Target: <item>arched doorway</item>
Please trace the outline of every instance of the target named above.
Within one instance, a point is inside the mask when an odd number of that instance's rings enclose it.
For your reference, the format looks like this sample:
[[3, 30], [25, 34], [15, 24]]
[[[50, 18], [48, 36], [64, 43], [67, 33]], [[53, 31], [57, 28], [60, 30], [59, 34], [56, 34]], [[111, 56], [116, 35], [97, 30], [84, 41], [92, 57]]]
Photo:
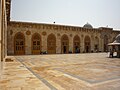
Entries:
[[69, 51], [69, 40], [67, 35], [63, 35], [61, 39], [61, 52], [64, 53], [68, 53]]
[[99, 50], [99, 39], [96, 35], [95, 40], [95, 44], [94, 48], [95, 52], [98, 52]]
[[25, 38], [23, 33], [18, 32], [18, 34], [17, 32], [14, 38], [14, 54], [17, 55], [24, 55], [25, 53]]
[[56, 52], [56, 38], [54, 34], [50, 34], [47, 39], [47, 53], [50, 54], [55, 54]]
[[80, 53], [80, 39], [78, 35], [76, 35], [73, 40], [73, 52], [76, 53]]
[[84, 42], [85, 48], [85, 52], [88, 52], [86, 53], [91, 52], [91, 44], [90, 37], [88, 36], [86, 36]]
[[34, 54], [40, 54], [41, 52], [41, 38], [39, 34], [37, 33], [36, 33], [32, 35], [32, 54], [36, 55]]
[[104, 50], [105, 52], [108, 51], [108, 36], [106, 34], [104, 37]]

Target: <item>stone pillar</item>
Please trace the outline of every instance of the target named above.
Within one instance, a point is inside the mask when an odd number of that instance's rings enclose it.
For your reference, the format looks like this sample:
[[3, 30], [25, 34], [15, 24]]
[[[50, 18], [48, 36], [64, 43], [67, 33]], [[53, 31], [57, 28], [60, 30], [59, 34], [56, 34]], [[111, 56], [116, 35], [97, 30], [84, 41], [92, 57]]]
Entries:
[[72, 34], [70, 34], [69, 39], [69, 51], [72, 51], [73, 54], [73, 38]]
[[27, 32], [30, 33], [28, 32], [32, 33], [29, 31], [28, 30], [25, 34], [25, 54], [28, 55], [32, 54], [31, 51], [31, 43], [32, 41], [31, 40], [32, 36], [28, 34], [26, 35]]
[[0, 80], [1, 78], [1, 70], [2, 72], [1, 67], [1, 58], [2, 60], [1, 55], [2, 55], [1, 53], [2, 49], [1, 51], [2, 48], [1, 47], [1, 40], [2, 42], [1, 37], [2, 25], [2, 10], [3, 12], [2, 7], [2, 0], [0, 0]]
[[42, 35], [41, 39], [42, 43], [42, 50], [41, 48], [42, 52], [48, 51], [47, 50], [47, 35]]
[[3, 51], [4, 54], [3, 55], [4, 59], [7, 55], [7, 13], [6, 4], [6, 0], [4, 0], [4, 21], [3, 19], [4, 24], [3, 35], [3, 43], [4, 53]]
[[103, 43], [101, 37], [99, 40], [99, 51], [101, 51], [102, 53], [103, 49]]
[[94, 51], [94, 41], [95, 43], [94, 39], [95, 41], [93, 34], [91, 37], [91, 51], [95, 52]]
[[0, 79], [1, 77], [3, 67], [3, 63], [2, 65], [4, 59], [6, 55], [6, 49], [7, 51], [6, 46], [6, 40], [5, 39], [7, 26], [6, 15], [5, 1], [6, 0], [0, 0]]
[[84, 36], [82, 34], [81, 39], [81, 53], [83, 53], [85, 49], [84, 48]]
[[0, 34], [1, 38], [1, 59], [0, 60], [3, 61], [3, 36], [4, 24], [4, 0], [0, 1], [2, 2], [1, 5], [1, 36]]
[[3, 37], [3, 42], [4, 40], [3, 45], [4, 51], [4, 55], [3, 58], [4, 56], [4, 60], [7, 55], [7, 16], [6, 11], [7, 13], [6, 6], [6, 0], [4, 2], [4, 24]]
[[104, 39], [102, 39], [101, 42], [101, 46], [102, 48], [101, 49], [103, 53], [104, 51]]
[[61, 53], [61, 37], [59, 33], [56, 38], [56, 53], [59, 54]]

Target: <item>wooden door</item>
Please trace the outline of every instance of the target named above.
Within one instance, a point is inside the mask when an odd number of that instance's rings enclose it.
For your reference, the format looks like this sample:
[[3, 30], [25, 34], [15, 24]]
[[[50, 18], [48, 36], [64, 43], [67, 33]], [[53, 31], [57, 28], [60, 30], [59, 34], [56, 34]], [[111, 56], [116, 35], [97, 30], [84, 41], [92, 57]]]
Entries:
[[47, 39], [47, 50], [48, 54], [55, 54], [56, 52], [56, 38], [54, 34], [50, 34]]
[[35, 33], [32, 37], [32, 54], [34, 55], [42, 53], [41, 52], [41, 39], [39, 34]]
[[22, 33], [18, 33], [15, 35], [14, 42], [14, 51], [15, 55], [24, 55], [25, 53], [25, 38], [23, 34]]

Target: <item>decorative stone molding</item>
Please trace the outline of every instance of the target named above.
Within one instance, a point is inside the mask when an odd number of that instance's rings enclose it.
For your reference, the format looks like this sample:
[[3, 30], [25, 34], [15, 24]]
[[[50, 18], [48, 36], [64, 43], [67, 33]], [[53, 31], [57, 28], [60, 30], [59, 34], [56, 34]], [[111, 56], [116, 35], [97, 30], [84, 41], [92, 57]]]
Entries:
[[31, 31], [27, 30], [29, 31], [26, 31], [26, 35], [31, 35]]
[[58, 30], [60, 28], [57, 26], [53, 26], [53, 30], [54, 29]]
[[45, 32], [42, 32], [43, 37], [44, 36], [48, 34], [44, 31]]
[[101, 32], [100, 38], [104, 39], [104, 36], [107, 36], [108, 38], [112, 38], [111, 37], [109, 32]]
[[50, 29], [51, 30], [52, 29], [51, 25], [46, 25], [46, 29]]

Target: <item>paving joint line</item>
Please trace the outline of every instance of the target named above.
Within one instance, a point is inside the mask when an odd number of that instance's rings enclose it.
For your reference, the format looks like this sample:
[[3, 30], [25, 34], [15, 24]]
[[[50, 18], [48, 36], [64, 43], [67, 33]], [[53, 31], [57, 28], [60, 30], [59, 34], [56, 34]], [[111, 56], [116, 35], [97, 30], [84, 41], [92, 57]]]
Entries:
[[113, 81], [115, 81], [120, 80], [120, 76], [118, 76], [108, 79], [104, 80], [100, 80], [94, 81], [88, 80], [76, 75], [72, 74], [69, 73], [64, 71], [59, 68], [54, 68], [54, 70], [56, 70], [71, 76], [80, 80], [84, 81], [84, 82], [89, 84], [87, 85], [97, 85], [110, 82]]
[[52, 90], [57, 90], [57, 88], [56, 88], [52, 85], [46, 80], [43, 78], [38, 74], [34, 72], [33, 71], [31, 68], [27, 67], [27, 65], [26, 65], [21, 61], [23, 61], [19, 56], [18, 58], [16, 57], [15, 56], [16, 60], [17, 60], [23, 65], [34, 75], [46, 85]]

